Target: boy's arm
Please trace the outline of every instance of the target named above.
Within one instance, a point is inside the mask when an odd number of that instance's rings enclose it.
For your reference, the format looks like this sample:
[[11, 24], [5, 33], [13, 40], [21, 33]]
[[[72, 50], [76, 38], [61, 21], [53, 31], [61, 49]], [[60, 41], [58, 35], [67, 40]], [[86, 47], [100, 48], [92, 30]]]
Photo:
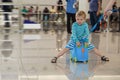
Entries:
[[72, 38], [75, 43], [79, 42], [79, 41], [76, 34], [76, 27], [74, 23], [72, 26]]
[[90, 35], [88, 25], [85, 25], [85, 31], [83, 35], [83, 38], [81, 38], [85, 41], [83, 42], [89, 42], [89, 33]]

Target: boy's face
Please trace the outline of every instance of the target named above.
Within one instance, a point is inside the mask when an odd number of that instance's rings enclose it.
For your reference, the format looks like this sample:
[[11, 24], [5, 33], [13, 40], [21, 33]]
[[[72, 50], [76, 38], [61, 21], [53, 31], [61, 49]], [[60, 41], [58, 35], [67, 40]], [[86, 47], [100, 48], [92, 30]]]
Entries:
[[85, 21], [84, 17], [82, 16], [76, 16], [76, 22], [80, 25], [84, 23]]

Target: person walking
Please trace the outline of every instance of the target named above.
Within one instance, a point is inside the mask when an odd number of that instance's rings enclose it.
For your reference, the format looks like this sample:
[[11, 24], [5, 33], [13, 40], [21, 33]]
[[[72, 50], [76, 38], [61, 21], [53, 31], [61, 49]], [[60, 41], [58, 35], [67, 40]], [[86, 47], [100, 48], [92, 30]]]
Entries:
[[[100, 0], [88, 0], [89, 4], [89, 8], [90, 20], [92, 28], [91, 26], [92, 29], [97, 22], [98, 21], [100, 12], [101, 4]], [[99, 23], [93, 31], [94, 32], [99, 32], [100, 28], [100, 27]]]
[[71, 34], [71, 26], [74, 21], [75, 23], [75, 14], [77, 10], [74, 6], [74, 2], [75, 4], [76, 0], [66, 0], [67, 4], [66, 8], [67, 20], [67, 33], [70, 34]]

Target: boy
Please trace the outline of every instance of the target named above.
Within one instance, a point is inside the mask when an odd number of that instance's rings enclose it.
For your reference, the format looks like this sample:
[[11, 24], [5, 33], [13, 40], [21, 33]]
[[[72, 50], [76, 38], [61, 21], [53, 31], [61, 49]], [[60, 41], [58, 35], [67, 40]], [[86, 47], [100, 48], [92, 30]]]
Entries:
[[68, 51], [72, 49], [77, 45], [78, 46], [82, 45], [81, 44], [80, 42], [84, 42], [88, 44], [88, 49], [89, 51], [93, 49], [95, 51], [96, 55], [100, 56], [102, 61], [109, 61], [109, 58], [106, 57], [100, 54], [99, 50], [97, 48], [96, 49], [94, 45], [89, 42], [89, 30], [88, 25], [85, 21], [86, 19], [86, 15], [84, 11], [78, 11], [76, 14], [76, 22], [73, 23], [72, 28], [72, 34], [70, 39], [65, 48], [61, 51], [60, 52], [58, 55], [51, 60], [51, 63], [56, 63], [57, 59]]

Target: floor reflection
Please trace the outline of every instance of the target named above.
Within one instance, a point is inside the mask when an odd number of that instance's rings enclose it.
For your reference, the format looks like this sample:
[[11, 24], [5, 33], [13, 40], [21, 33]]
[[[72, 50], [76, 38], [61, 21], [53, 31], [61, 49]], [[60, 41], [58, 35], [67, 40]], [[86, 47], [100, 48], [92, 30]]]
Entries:
[[65, 73], [69, 80], [90, 80], [90, 77], [93, 77], [95, 72], [96, 72], [96, 69], [100, 67], [100, 66], [105, 64], [105, 62], [97, 61], [93, 61], [91, 60], [87, 62], [89, 63], [77, 63], [73, 62], [69, 59], [69, 55], [67, 55], [66, 58], [66, 66], [61, 65], [64, 63], [59, 63], [55, 64], [56, 68], [56, 69], [60, 69], [61, 70]]
[[10, 35], [6, 34], [3, 36], [4, 38], [1, 44], [1, 50], [2, 48], [1, 52], [4, 58], [10, 57], [11, 53], [12, 55], [13, 45], [11, 40], [9, 40], [9, 36]]
[[92, 33], [91, 36], [91, 43], [95, 45], [96, 48], [99, 48], [100, 39], [100, 35], [95, 33]]
[[60, 51], [63, 47], [64, 37], [63, 39], [64, 32], [60, 30], [57, 30], [56, 33], [56, 47], [57, 51]]
[[[120, 66], [120, 61], [119, 57], [120, 49], [120, 43], [119, 45], [120, 39], [120, 33], [114, 33], [110, 32], [106, 33], [95, 33], [91, 34], [91, 42], [98, 48], [102, 51], [106, 52], [104, 54], [108, 56], [110, 58], [110, 62], [105, 63], [100, 61], [100, 58], [96, 57], [96, 55], [92, 54], [93, 55], [89, 54], [89, 59], [88, 63], [85, 64], [81, 63], [75, 63], [70, 61], [70, 59], [69, 52], [58, 60], [58, 63], [54, 64], [50, 63], [50, 60], [65, 46], [69, 39], [71, 35], [62, 29], [60, 29], [60, 25], [59, 27], [54, 27], [57, 29], [51, 29], [46, 33], [40, 29], [37, 33], [36, 29], [31, 31], [27, 30], [20, 33], [14, 33], [13, 28], [9, 33], [5, 32], [1, 34], [0, 35], [0, 53], [1, 51], [0, 58], [0, 65], [1, 63], [0, 70], [0, 79], [3, 80], [50, 80], [99, 80], [96, 77], [102, 78], [101, 75], [107, 76], [108, 75], [112, 76], [116, 79], [114, 75], [118, 75], [119, 77], [120, 71], [119, 72]], [[111, 79], [105, 78], [105, 80], [109, 80]], [[7, 61], [4, 60], [7, 59]]]
[[88, 80], [89, 76], [90, 78], [90, 73], [88, 68], [88, 64], [77, 63], [71, 62], [70, 65], [70, 69], [71, 73], [69, 74], [67, 74], [67, 75], [69, 79], [70, 80]]

